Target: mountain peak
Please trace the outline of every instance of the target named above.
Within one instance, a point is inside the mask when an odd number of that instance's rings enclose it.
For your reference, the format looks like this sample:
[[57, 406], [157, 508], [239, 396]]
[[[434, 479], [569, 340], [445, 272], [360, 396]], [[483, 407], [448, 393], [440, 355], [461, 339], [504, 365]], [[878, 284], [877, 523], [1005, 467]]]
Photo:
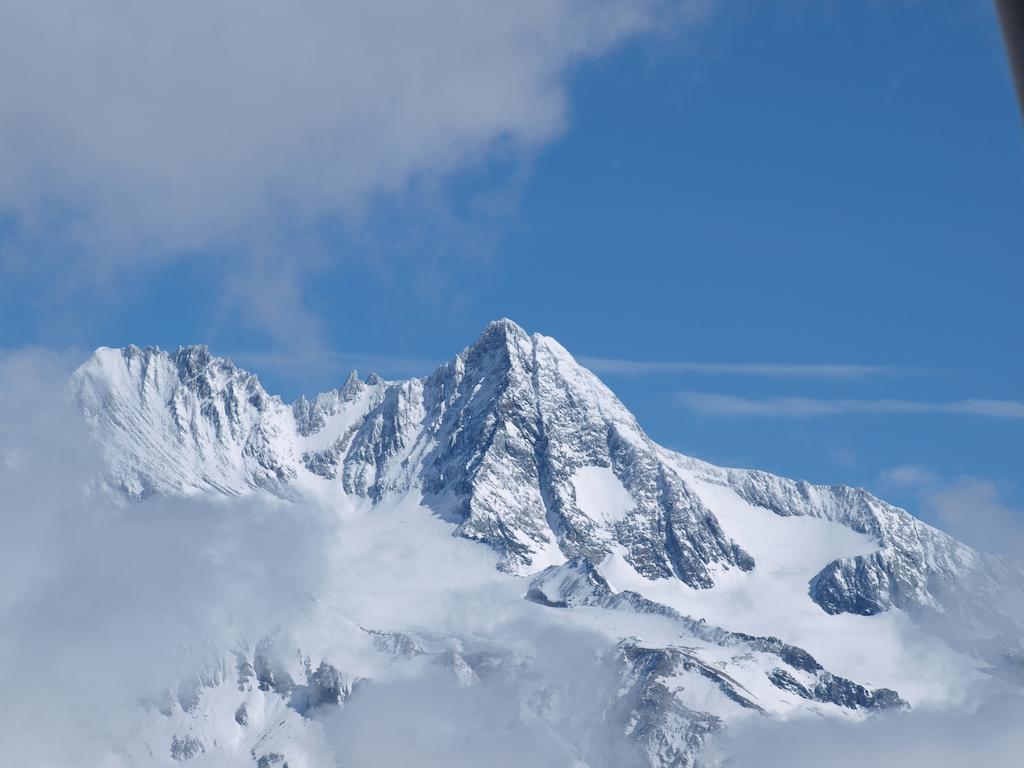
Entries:
[[489, 322], [482, 332], [481, 338], [493, 334], [500, 334], [504, 336], [508, 336], [524, 338], [529, 337], [524, 329], [506, 316]]
[[488, 323], [478, 338], [464, 350], [461, 356], [465, 359], [477, 356], [489, 356], [496, 352], [505, 351], [513, 358], [525, 354], [532, 354], [532, 347], [530, 337], [522, 327], [507, 318], [503, 318]]
[[221, 363], [228, 367], [234, 368], [233, 362], [226, 358], [215, 358], [210, 352], [206, 345], [188, 345], [178, 347], [171, 355], [171, 359], [176, 365], [183, 381], [195, 378], [216, 361]]
[[[839, 522], [872, 539], [881, 550], [831, 562], [807, 585], [813, 599], [827, 612], [881, 612], [892, 606], [913, 610], [939, 603], [927, 585], [954, 582], [960, 563], [975, 557], [938, 532], [924, 530], [907, 513], [865, 500], [843, 488], [819, 488], [752, 471], [719, 470], [665, 451], [650, 440], [617, 397], [553, 339], [526, 330], [505, 317], [489, 323], [478, 339], [424, 380], [385, 381], [372, 374], [362, 383], [352, 376], [341, 389], [286, 407], [263, 391], [256, 377], [197, 344], [166, 353], [154, 348], [99, 349], [75, 376], [76, 396], [112, 455], [114, 484], [132, 494], [264, 490], [287, 499], [323, 482], [374, 502], [415, 491], [445, 502], [445, 517], [459, 524], [456, 533], [495, 547], [506, 569], [524, 574], [580, 556], [595, 564], [615, 552], [644, 579], [676, 579], [695, 589], [711, 589], [723, 571], [753, 571], [759, 564], [718, 520], [715, 501], [706, 502], [694, 484], [694, 467], [747, 503], [785, 517], [806, 516]], [[905, 557], [929, 565], [910, 573], [900, 567]]]
[[[691, 765], [709, 731], [755, 712], [785, 716], [798, 711], [847, 717], [905, 703], [926, 702], [936, 684], [921, 685], [901, 642], [912, 621], [1001, 670], [1019, 656], [1020, 617], [993, 597], [1022, 592], [1022, 569], [984, 556], [859, 490], [812, 485], [750, 470], [722, 469], [681, 456], [654, 444], [616, 396], [554, 340], [501, 318], [488, 324], [477, 340], [426, 378], [395, 381], [352, 375], [342, 387], [288, 406], [263, 391], [255, 377], [199, 344], [165, 352], [153, 347], [100, 348], [75, 375], [73, 393], [103, 451], [106, 484], [131, 497], [269, 494], [285, 500], [336, 501], [341, 509], [377, 508], [403, 515], [407, 504], [443, 519], [453, 534], [493, 547], [501, 570], [533, 576], [525, 595], [535, 610], [557, 610], [615, 634], [614, 719], [599, 714], [601, 730], [618, 725], [639, 738], [650, 768]], [[269, 651], [257, 649], [224, 688], [234, 696], [285, 695], [303, 717], [311, 700], [340, 702], [338, 671], [329, 665], [296, 667], [281, 679], [308, 681], [278, 688], [267, 675]], [[230, 728], [259, 729], [235, 700], [225, 711]], [[414, 527], [408, 551], [446, 544]], [[861, 620], [864, 615], [900, 611], [898, 623]], [[467, 679], [480, 680], [466, 656], [457, 657]], [[976, 660], [952, 661], [941, 669], [975, 669]], [[243, 691], [247, 664], [261, 684]], [[196, 710], [178, 707], [174, 714], [186, 720]], [[373, 515], [384, 525], [396, 515]]]

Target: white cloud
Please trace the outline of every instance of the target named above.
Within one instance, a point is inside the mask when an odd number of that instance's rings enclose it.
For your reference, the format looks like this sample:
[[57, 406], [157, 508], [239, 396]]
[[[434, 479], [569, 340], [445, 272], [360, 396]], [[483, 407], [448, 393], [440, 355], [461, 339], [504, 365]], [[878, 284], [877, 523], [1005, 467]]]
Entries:
[[939, 476], [928, 468], [917, 465], [904, 465], [885, 470], [882, 474], [882, 482], [902, 487], [919, 488], [938, 484], [940, 480]]
[[126, 270], [198, 253], [217, 253], [218, 268], [231, 264], [225, 288], [227, 311], [260, 328], [303, 339], [316, 335], [317, 325], [305, 310], [302, 294], [309, 272], [326, 260], [315, 233], [336, 226], [356, 229], [377, 204], [421, 189], [429, 197], [451, 175], [499, 157], [514, 167], [566, 130], [569, 120], [567, 89], [574, 68], [635, 35], [701, 16], [707, 0], [522, 0], [517, 2], [301, 0], [287, 3], [243, 0], [180, 0], [176, 2], [41, 0], [0, 6], [0, 265], [77, 284], [109, 284], [123, 290]]
[[714, 374], [778, 378], [839, 379], [860, 379], [884, 376], [901, 376], [923, 373], [917, 369], [906, 367], [835, 363], [790, 364], [786, 363], [720, 363], [665, 361], [641, 361], [625, 359], [584, 356], [579, 358], [581, 363], [597, 373], [636, 376], [678, 373]]
[[[557, 768], [580, 765], [574, 749], [582, 744], [585, 752], [597, 753], [593, 764], [638, 768], [648, 764], [612, 728], [602, 724], [596, 734], [593, 728], [609, 692], [617, 683], [610, 671], [595, 664], [595, 656], [607, 642], [584, 631], [538, 626], [536, 616], [530, 621], [501, 626], [503, 640], [519, 640], [534, 654], [535, 665], [488, 679], [484, 685], [462, 688], [447, 675], [435, 673], [412, 679], [396, 679], [368, 686], [341, 711], [329, 712], [324, 719], [335, 751], [346, 758], [345, 764], [371, 768], [390, 768], [403, 765], [458, 768], [486, 765], [498, 768]], [[537, 717], [522, 702], [537, 694], [537, 679], [544, 680], [543, 694], [552, 710], [548, 719]]]
[[[443, 183], [459, 172], [501, 160], [514, 187], [536, 151], [564, 132], [569, 122], [567, 87], [575, 68], [638, 34], [688, 24], [708, 11], [709, 0], [466, 0], [357, 2], [352, 0], [138, 2], [134, 0], [41, 0], [0, 5], [0, 269], [43, 295], [47, 311], [58, 311], [102, 289], [102, 304], [117, 304], [133, 290], [131, 279], [183, 258], [206, 257], [205, 280], [218, 287], [218, 315], [304, 352], [306, 358], [323, 351], [322, 329], [303, 296], [313, 274], [340, 259], [366, 257], [338, 244], [338, 231], [357, 242], [382, 203], [436, 222], [449, 218]], [[430, 236], [449, 239], [460, 227], [448, 223]]]
[[990, 551], [1024, 558], [1024, 510], [1014, 509], [1004, 501], [996, 485], [991, 480], [976, 478], [963, 478], [950, 485], [932, 492], [928, 497], [928, 502], [943, 527], [959, 539]]
[[825, 721], [819, 718], [803, 719], [771, 727], [757, 724], [736, 735], [731, 744], [734, 754], [728, 765], [732, 768], [818, 768], [825, 765], [835, 768], [862, 768], [866, 766], [900, 766], [904, 768], [961, 768], [968, 765], [1004, 766], [1016, 765], [1024, 748], [1024, 731], [1019, 727], [1024, 717], [1024, 702], [1019, 694], [1008, 693], [987, 702], [973, 713], [906, 713], [879, 716], [860, 722]]
[[945, 402], [934, 402], [893, 399], [875, 399], [869, 400], [792, 397], [750, 398], [714, 393], [688, 391], [677, 394], [679, 402], [695, 412], [712, 415], [799, 418], [853, 414], [952, 414], [1016, 420], [1024, 418], [1024, 402], [988, 399], [969, 399]]
[[0, 129], [0, 206], [25, 213], [48, 201], [85, 217], [102, 232], [156, 236], [171, 244], [190, 245], [215, 235], [235, 235], [285, 212], [308, 216], [359, 209], [373, 193], [401, 189], [417, 174], [447, 173], [484, 158], [502, 144], [529, 149], [552, 139], [567, 125], [565, 78], [571, 66], [654, 24], [657, 5], [646, 0], [527, 0], [513, 4], [462, 1], [365, 3], [304, 0], [287, 4], [228, 0], [140, 3], [127, 0], [95, 0], [86, 7], [71, 0], [42, 0], [34, 4], [4, 4], [0, 10]]

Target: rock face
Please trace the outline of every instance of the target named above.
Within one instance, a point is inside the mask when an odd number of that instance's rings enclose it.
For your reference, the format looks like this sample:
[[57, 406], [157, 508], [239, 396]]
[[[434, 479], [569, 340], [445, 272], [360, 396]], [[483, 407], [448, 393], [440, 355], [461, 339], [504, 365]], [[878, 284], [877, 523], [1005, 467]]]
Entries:
[[[699, 595], [772, 576], [743, 520], [804, 521], [807, 531], [845, 531], [867, 544], [857, 554], [822, 557], [797, 590], [820, 617], [871, 616], [898, 610], [959, 649], [996, 665], [1018, 656], [1021, 618], [1006, 610], [999, 595], [1024, 593], [1024, 571], [1018, 563], [980, 553], [858, 488], [813, 485], [750, 470], [723, 469], [667, 451], [651, 441], [612, 392], [555, 341], [502, 320], [491, 323], [474, 343], [425, 378], [396, 381], [351, 376], [340, 388], [288, 405], [265, 391], [256, 377], [201, 347], [100, 349], [74, 375], [69, 385], [105, 457], [105, 484], [122, 497], [267, 494], [288, 501], [334, 493], [375, 506], [410, 497], [450, 523], [453, 534], [493, 547], [503, 571], [529, 578], [524, 597], [542, 607], [644, 628], [662, 639], [655, 643], [621, 635], [602, 662], [617, 681], [608, 690], [598, 722], [625, 738], [647, 767], [700, 766], [705, 743], [733, 718], [805, 711], [843, 716], [908, 705], [899, 692], [828, 671], [810, 651], [776, 631], [747, 633], [724, 619], [724, 629], [660, 599], [669, 593], [700, 607]], [[339, 707], [358, 692], [359, 674], [329, 664], [289, 666], [266, 643], [234, 656], [237, 681], [224, 674], [206, 678], [176, 710], [183, 718], [203, 700], [202, 690], [231, 691], [230, 726], [252, 731], [257, 706], [299, 723], [326, 707]], [[469, 650], [463, 641], [445, 644], [402, 627], [369, 629], [376, 651], [405, 664], [430, 663], [468, 687], [510, 668], [514, 655], [493, 648]], [[591, 730], [574, 753], [585, 766], [613, 765], [597, 731]], [[211, 748], [185, 730], [166, 748], [176, 761], [189, 761]], [[288, 751], [280, 734], [274, 751], [252, 752], [259, 765], [283, 765]], [[542, 710], [523, 703], [529, 718], [543, 718]]]

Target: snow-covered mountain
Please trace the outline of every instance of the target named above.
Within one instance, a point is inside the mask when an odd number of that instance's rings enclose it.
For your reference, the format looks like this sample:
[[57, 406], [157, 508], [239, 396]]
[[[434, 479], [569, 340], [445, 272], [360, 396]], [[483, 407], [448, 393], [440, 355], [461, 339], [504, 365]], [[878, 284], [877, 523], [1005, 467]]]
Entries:
[[[611, 391], [555, 341], [502, 320], [489, 324], [479, 339], [427, 377], [402, 381], [350, 377], [341, 388], [290, 404], [265, 392], [256, 377], [201, 347], [100, 349], [75, 373], [69, 386], [103, 453], [107, 491], [130, 500], [159, 496], [271, 496], [292, 504], [312, 501], [394, 520], [395, 536], [436, 525], [495, 552], [498, 579], [529, 616], [551, 616], [604, 638], [606, 646], [594, 663], [607, 674], [590, 707], [570, 706], [558, 684], [544, 679], [540, 662], [495, 638], [455, 632], [440, 615], [435, 626], [410, 626], [397, 614], [388, 626], [357, 626], [380, 659], [361, 668], [340, 668], [333, 659], [277, 653], [271, 635], [227, 650], [155, 709], [124, 750], [156, 760], [267, 766], [332, 765], [324, 717], [341, 717], [364, 686], [401, 670], [441, 670], [462, 687], [514, 681], [517, 727], [540, 728], [565, 756], [564, 765], [647, 765], [653, 768], [716, 764], [716, 734], [747, 718], [863, 717], [882, 709], [950, 706], [968, 694], [983, 672], [1013, 667], [1024, 625], [1005, 596], [1024, 594], [1024, 569], [1016, 562], [979, 552], [858, 488], [816, 486], [751, 470], [719, 468], [655, 445]], [[448, 546], [433, 536], [429, 557], [446, 558]]]

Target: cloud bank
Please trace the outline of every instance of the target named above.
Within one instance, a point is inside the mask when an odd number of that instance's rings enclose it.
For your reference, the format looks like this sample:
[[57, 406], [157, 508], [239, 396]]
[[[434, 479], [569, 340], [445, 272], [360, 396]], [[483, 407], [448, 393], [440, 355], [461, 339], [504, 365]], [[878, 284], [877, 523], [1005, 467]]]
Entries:
[[[705, 15], [710, 0], [524, 0], [520, 2], [299, 0], [288, 3], [235, 0], [182, 0], [171, 2], [43, 0], [0, 4], [0, 267], [56, 308], [103, 290], [104, 301], [117, 303], [134, 289], [128, 278], [145, 279], [169, 265], [196, 264], [205, 282], [217, 285], [217, 314], [279, 341], [304, 342], [311, 353], [322, 351], [322, 329], [304, 296], [312, 276], [347, 260], [371, 258], [373, 241], [401, 229], [394, 216], [429, 220], [434, 239], [458, 241], [459, 215], [446, 184], [465, 171], [500, 168], [483, 183], [492, 197], [520, 184], [532, 156], [566, 131], [570, 121], [568, 86], [577, 67], [644, 33], [683, 26]], [[456, 242], [438, 242], [437, 252], [463, 251]]]
[[57, 225], [68, 235], [105, 246], [98, 259], [129, 262], [213, 244], [257, 242], [270, 233], [300, 232], [323, 217], [360, 215], [378, 195], [401, 192], [420, 179], [441, 178], [502, 153], [528, 154], [563, 133], [569, 121], [566, 85], [573, 68], [641, 32], [697, 14], [705, 3], [666, 4], [657, 0], [527, 0], [511, 3], [446, 0], [427, 2], [298, 0], [289, 4], [235, 0], [188, 0], [168, 2], [42, 0], [0, 5], [0, 168], [0, 208], [29, 233]]
[[768, 728], [759, 725], [738, 733], [729, 745], [734, 755], [727, 764], [730, 768], [818, 768], [825, 765], [835, 768], [862, 768], [866, 766], [901, 766], [905, 768], [961, 768], [968, 765], [1008, 766], [1016, 764], [1024, 747], [1024, 731], [1018, 726], [1024, 717], [1024, 700], [1018, 695], [1008, 694], [990, 700], [969, 714], [909, 713], [874, 718], [858, 723], [815, 720], [801, 720]]

